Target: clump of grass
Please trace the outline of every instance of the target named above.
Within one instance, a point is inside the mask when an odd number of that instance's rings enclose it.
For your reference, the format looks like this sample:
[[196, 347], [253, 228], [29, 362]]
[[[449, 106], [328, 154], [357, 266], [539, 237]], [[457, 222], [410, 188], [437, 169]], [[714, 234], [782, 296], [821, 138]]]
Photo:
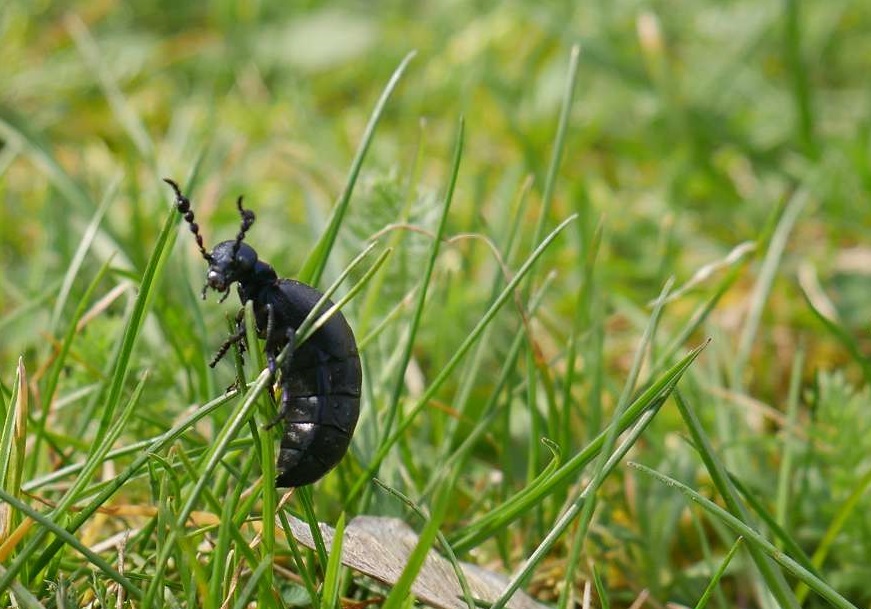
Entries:
[[[856, 296], [858, 245], [867, 241], [868, 159], [858, 74], [868, 73], [855, 23], [871, 20], [865, 5], [763, 7], [747, 1], [640, 12], [632, 3], [429, 7], [414, 18], [397, 7], [372, 16], [348, 7], [303, 10], [291, 20], [277, 3], [264, 2], [247, 12], [216, 5], [197, 15], [146, 3], [137, 17], [113, 4], [62, 16], [18, 3], [0, 17], [10, 62], [0, 66], [0, 186], [7, 204], [0, 211], [0, 355], [0, 602], [22, 606], [240, 607], [335, 606], [347, 600], [405, 606], [417, 570], [430, 550], [513, 574], [494, 607], [507, 606], [515, 590], [525, 589], [560, 608], [594, 599], [603, 608], [648, 601], [699, 606], [859, 606], [867, 604], [867, 539], [861, 517], [868, 504], [866, 299]], [[206, 366], [225, 329], [227, 309], [197, 299], [203, 268], [184, 237], [160, 177], [181, 175], [210, 242], [236, 223], [229, 199], [243, 191], [260, 218], [251, 240], [279, 272], [331, 290], [357, 332], [364, 364], [363, 410], [351, 452], [337, 469], [317, 485], [280, 498], [272, 487], [275, 438], [262, 427], [274, 415], [258, 348], [213, 372]], [[341, 567], [340, 537], [328, 548], [316, 523], [342, 525], [358, 514], [404, 517], [422, 533], [411, 561], [389, 590]], [[308, 521], [317, 547], [309, 552], [285, 534], [291, 515]], [[308, 54], [283, 43], [289, 34], [311, 46]], [[410, 36], [421, 43], [413, 62], [405, 46]]]

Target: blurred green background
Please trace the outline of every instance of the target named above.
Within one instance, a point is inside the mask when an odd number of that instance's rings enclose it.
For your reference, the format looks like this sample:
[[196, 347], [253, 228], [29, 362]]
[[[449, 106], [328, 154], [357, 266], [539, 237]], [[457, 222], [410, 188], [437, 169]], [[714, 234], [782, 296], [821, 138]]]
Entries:
[[[279, 268], [290, 274], [313, 239], [312, 230], [338, 193], [372, 106], [393, 69], [410, 49], [419, 53], [386, 111], [365, 170], [371, 177], [406, 171], [413, 162], [423, 119], [426, 148], [420, 185], [435, 189], [444, 175], [455, 121], [464, 114], [469, 132], [459, 200], [450, 219], [456, 228], [473, 229], [492, 219], [493, 198], [510, 196], [526, 174], [535, 177], [534, 196], [540, 196], [556, 126], [571, 43], [582, 44], [581, 70], [551, 222], [570, 213], [582, 198], [607, 220], [607, 287], [640, 303], [649, 300], [667, 274], [682, 279], [745, 240], [756, 239], [777, 208], [800, 184], [815, 195], [789, 247], [798, 254], [788, 271], [809, 260], [847, 303], [843, 312], [851, 323], [863, 324], [845, 276], [864, 266], [859, 246], [869, 227], [868, 113], [869, 11], [863, 3], [694, 2], [502, 3], [294, 3], [210, 3], [193, 6], [147, 2], [130, 6], [111, 2], [67, 4], [9, 2], [3, 10], [2, 104], [46, 147], [92, 199], [98, 200], [112, 179], [122, 175], [119, 197], [107, 211], [106, 227], [128, 246], [131, 263], [144, 260], [167, 200], [156, 179], [166, 174], [182, 178], [201, 154], [207, 187], [200, 213], [209, 231], [234, 222], [233, 209], [216, 203], [244, 192], [271, 221], [261, 247], [291, 257]], [[13, 310], [47, 282], [58, 261], [56, 252], [76, 247], [74, 227], [86, 221], [88, 210], [66, 201], [14, 135], [7, 134], [3, 153], [3, 311]], [[815, 331], [791, 282], [785, 281], [775, 302], [778, 322]], [[23, 347], [6, 328], [3, 357], [14, 357]], [[61, 226], [47, 220], [62, 211], [66, 220]]]
[[[238, 220], [231, 202], [241, 193], [259, 216], [250, 241], [283, 276], [295, 276], [326, 225], [377, 99], [399, 63], [413, 49], [417, 53], [385, 107], [328, 269], [326, 286], [371, 237], [402, 217], [428, 231], [435, 230], [459, 116], [466, 118], [466, 144], [446, 234], [476, 233], [502, 246], [516, 212], [522, 215], [517, 247], [524, 253], [533, 248], [569, 75], [571, 47], [581, 45], [577, 82], [545, 227], [549, 230], [575, 212], [580, 218], [545, 254], [532, 283], [547, 290], [534, 320], [540, 354], [563, 383], [569, 339], [595, 343], [577, 365], [578, 385], [567, 390], [580, 404], [597, 395], [608, 417], [627, 374], [653, 301], [670, 276], [680, 291], [662, 313], [662, 344], [677, 336], [693, 311], [725, 285], [713, 311], [685, 346], [714, 339], [694, 370], [693, 391], [720, 411], [705, 415], [719, 446], [742, 455], [729, 463], [766, 502], [774, 502], [788, 442], [797, 442], [793, 501], [771, 510], [810, 556], [850, 492], [866, 488], [871, 459], [871, 400], [868, 396], [871, 304], [871, 3], [858, 0], [801, 1], [391, 2], [60, 2], [7, 0], [0, 9], [0, 375], [7, 398], [19, 355], [33, 378], [34, 405], [65, 321], [102, 264], [111, 259], [112, 273], [99, 286], [97, 297], [140, 278], [171, 206], [164, 175], [184, 183], [196, 170], [195, 211], [209, 246], [234, 234]], [[612, 500], [589, 551], [609, 578], [618, 605], [647, 587], [658, 601], [695, 602], [704, 580], [697, 546], [707, 535], [716, 549], [725, 543], [718, 533], [697, 536], [679, 496], [629, 472], [607, 491]], [[224, 310], [193, 298], [203, 274], [188, 234], [182, 229], [130, 369], [152, 371], [131, 438], [151, 437], [191, 403], [204, 403], [233, 380], [229, 368], [207, 377], [201, 358], [220, 341]], [[407, 391], [435, 376], [482, 313], [498, 268], [490, 248], [473, 238], [442, 247], [435, 288], [417, 337]], [[83, 446], [64, 452], [62, 436], [86, 443], [94, 406], [76, 407], [76, 393], [101, 380], [131, 305], [116, 292], [75, 344], [55, 398], [73, 403], [72, 427], [56, 426], [59, 455], [39, 454], [25, 467], [33, 476], [74, 459]], [[865, 607], [871, 600], [871, 536], [865, 495], [823, 558], [829, 583]], [[414, 287], [431, 241], [424, 235], [403, 231], [380, 295], [352, 302], [347, 314], [361, 337]], [[673, 409], [664, 409], [635, 459], [701, 485], [707, 484]], [[382, 376], [404, 327], [401, 320], [366, 352], [374, 398], [358, 439], [362, 463], [373, 448]], [[508, 477], [498, 491], [509, 496], [536, 466], [484, 442], [477, 455]], [[583, 265], [597, 226], [603, 230], [587, 327], [572, 333], [579, 293], [591, 287]], [[106, 213], [62, 309], [56, 306], [59, 289], [101, 201]], [[571, 420], [569, 453], [603, 423], [581, 406]], [[404, 450], [427, 455], [445, 439], [436, 416]], [[493, 355], [503, 352], [517, 326], [516, 311], [501, 318], [492, 338]], [[494, 363], [480, 369], [471, 394], [479, 399], [498, 373]], [[746, 559], [725, 591], [740, 600]], [[499, 552], [507, 570], [518, 564], [504, 542]], [[504, 255], [513, 271], [525, 257]], [[796, 410], [786, 413], [792, 382]]]

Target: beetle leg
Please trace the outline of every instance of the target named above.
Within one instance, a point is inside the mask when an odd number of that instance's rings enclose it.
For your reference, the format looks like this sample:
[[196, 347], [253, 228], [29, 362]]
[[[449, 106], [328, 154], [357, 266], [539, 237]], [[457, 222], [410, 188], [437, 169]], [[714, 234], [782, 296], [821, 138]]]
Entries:
[[274, 310], [272, 304], [266, 304], [267, 318], [265, 345], [265, 353], [267, 358], [267, 362], [270, 375], [270, 380], [274, 380], [277, 369], [276, 357], [277, 345], [274, 344], [275, 340], [275, 319]]
[[286, 333], [287, 343], [289, 345], [287, 357], [284, 364], [286, 368], [288, 367], [292, 359], [294, 353], [296, 349], [296, 330], [292, 327], [287, 329]]
[[296, 333], [295, 329], [291, 327], [286, 330], [285, 337], [286, 335], [287, 354], [282, 365], [282, 374], [284, 378], [292, 374], [290, 368], [296, 348]]
[[263, 429], [267, 431], [275, 427], [278, 423], [282, 421], [286, 408], [282, 405], [279, 410], [278, 414], [270, 421], [264, 425]]
[[[219, 348], [217, 352], [209, 364], [209, 367], [214, 368], [219, 361], [224, 357], [234, 343], [244, 340], [246, 333], [244, 323], [237, 324], [237, 332], [229, 336]], [[244, 347], [244, 343], [243, 341], [240, 347]]]
[[[286, 333], [288, 349], [287, 355], [282, 367], [282, 379], [285, 379], [290, 373], [289, 365], [292, 359], [295, 350], [296, 336], [296, 331], [292, 328], [288, 328]], [[283, 387], [282, 398], [278, 412], [274, 419], [265, 425], [264, 429], [269, 430], [282, 420], [287, 410], [287, 397]], [[269, 356], [271, 366], [276, 366], [275, 355]]]

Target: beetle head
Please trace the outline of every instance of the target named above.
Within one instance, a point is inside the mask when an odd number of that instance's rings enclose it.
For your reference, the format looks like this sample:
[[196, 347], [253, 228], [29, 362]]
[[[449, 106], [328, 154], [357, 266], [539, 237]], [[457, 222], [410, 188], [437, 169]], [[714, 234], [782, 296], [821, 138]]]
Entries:
[[225, 241], [218, 244], [210, 254], [209, 266], [206, 277], [207, 281], [204, 291], [208, 288], [224, 293], [224, 299], [229, 292], [230, 285], [234, 282], [244, 282], [256, 265], [258, 258], [256, 251], [247, 244], [235, 241]]
[[222, 242], [215, 247], [211, 253], [207, 253], [189, 201], [181, 191], [179, 187], [173, 180], [167, 178], [163, 179], [171, 186], [175, 194], [175, 204], [177, 209], [183, 216], [195, 238], [199, 250], [203, 258], [209, 265], [206, 284], [202, 291], [202, 298], [205, 299], [207, 289], [212, 289], [223, 293], [221, 303], [229, 294], [230, 285], [234, 282], [243, 282], [253, 270], [257, 262], [257, 255], [254, 249], [243, 243], [246, 233], [256, 220], [254, 212], [243, 207], [243, 197], [237, 198], [237, 208], [240, 215], [240, 228], [235, 240]]

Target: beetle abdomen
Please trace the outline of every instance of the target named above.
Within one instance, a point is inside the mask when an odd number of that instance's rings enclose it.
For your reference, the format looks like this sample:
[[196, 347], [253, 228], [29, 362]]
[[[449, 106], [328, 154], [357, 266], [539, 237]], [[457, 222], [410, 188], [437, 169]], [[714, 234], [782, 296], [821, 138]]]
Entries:
[[[282, 386], [281, 409], [284, 426], [277, 464], [276, 487], [295, 487], [309, 484], [319, 479], [339, 463], [347, 451], [359, 416], [359, 404], [362, 375], [359, 358], [351, 331], [341, 314], [337, 313], [324, 328], [317, 332], [293, 353], [288, 364], [282, 370]], [[337, 341], [334, 333], [346, 330], [347, 334]], [[332, 328], [332, 333], [323, 331]]]

